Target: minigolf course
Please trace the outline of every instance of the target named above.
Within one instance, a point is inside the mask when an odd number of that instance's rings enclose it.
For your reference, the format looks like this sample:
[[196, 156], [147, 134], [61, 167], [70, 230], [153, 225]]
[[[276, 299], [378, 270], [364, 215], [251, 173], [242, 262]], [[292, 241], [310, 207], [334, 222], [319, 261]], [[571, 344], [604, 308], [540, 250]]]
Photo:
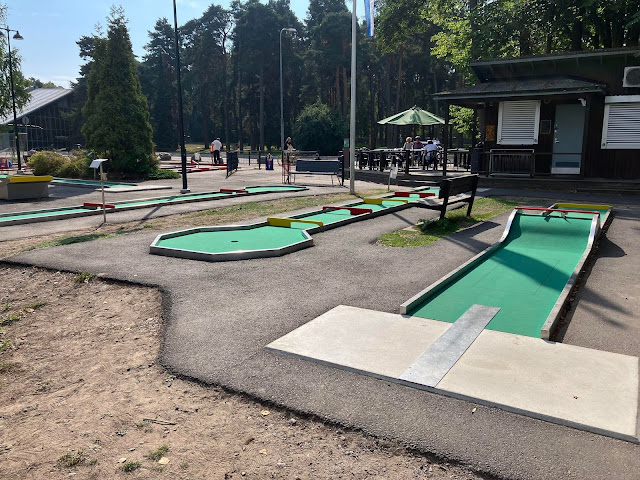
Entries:
[[421, 389], [632, 442], [638, 443], [638, 423], [640, 358], [554, 342], [546, 339], [552, 331], [587, 259], [601, 234], [601, 228], [609, 219], [610, 207], [602, 205], [554, 204], [550, 208], [520, 207], [512, 212], [501, 240], [402, 305], [400, 315], [340, 305], [268, 344], [266, 349]]
[[436, 195], [437, 189], [422, 188], [416, 191], [394, 192], [381, 198], [366, 198], [359, 202], [335, 206], [324, 206], [319, 210], [289, 217], [270, 217], [263, 222], [247, 225], [199, 227], [158, 235], [150, 246], [150, 253], [161, 255], [208, 261], [224, 261], [281, 256], [313, 245], [313, 233], [333, 228], [407, 208]]

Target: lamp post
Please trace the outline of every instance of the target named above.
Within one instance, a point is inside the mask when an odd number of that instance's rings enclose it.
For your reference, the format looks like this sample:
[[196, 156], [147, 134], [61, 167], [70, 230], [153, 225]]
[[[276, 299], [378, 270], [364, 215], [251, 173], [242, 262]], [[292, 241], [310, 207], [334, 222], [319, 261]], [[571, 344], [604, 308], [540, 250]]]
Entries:
[[13, 121], [14, 138], [18, 162], [18, 172], [19, 174], [23, 173], [22, 170], [20, 148], [18, 139], [17, 122], [17, 115], [14, 83], [12, 63], [12, 58], [10, 42], [11, 37], [9, 32], [15, 32], [13, 38], [16, 40], [23, 40], [23, 38], [17, 30], [12, 30], [7, 26], [0, 27], [7, 32], [8, 47], [10, 80], [11, 88], [14, 123]]
[[176, 66], [178, 98], [179, 120], [179, 129], [181, 149], [181, 169], [183, 185], [179, 193], [189, 193], [189, 190], [187, 186], [186, 153], [184, 130], [182, 97], [181, 85], [179, 41], [177, 21], [176, 2], [177, 1], [173, 0], [174, 20], [175, 43], [176, 55]]
[[297, 33], [297, 30], [294, 28], [282, 28], [279, 35], [280, 45], [280, 104], [281, 110], [280, 114], [281, 138], [281, 163], [284, 163], [284, 126], [283, 103], [283, 71], [282, 48], [282, 33], [286, 31], [288, 32]]

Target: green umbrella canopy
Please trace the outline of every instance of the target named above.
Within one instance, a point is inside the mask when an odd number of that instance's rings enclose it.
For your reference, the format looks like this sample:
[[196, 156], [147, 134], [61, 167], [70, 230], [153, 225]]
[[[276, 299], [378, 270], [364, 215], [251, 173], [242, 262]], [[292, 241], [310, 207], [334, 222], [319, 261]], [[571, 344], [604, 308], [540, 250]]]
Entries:
[[404, 125], [421, 125], [423, 126], [441, 124], [445, 123], [444, 119], [437, 116], [416, 106], [415, 106], [405, 111], [376, 122], [379, 124]]

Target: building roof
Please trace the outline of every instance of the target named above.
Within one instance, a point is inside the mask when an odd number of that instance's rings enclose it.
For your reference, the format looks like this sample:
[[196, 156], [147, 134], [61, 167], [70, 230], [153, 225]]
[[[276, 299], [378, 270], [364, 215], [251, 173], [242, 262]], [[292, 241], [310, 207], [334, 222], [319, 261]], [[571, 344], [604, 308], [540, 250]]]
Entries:
[[[17, 118], [20, 119], [24, 116], [29, 114], [62, 98], [71, 93], [73, 89], [57, 88], [37, 88], [29, 92], [31, 96], [26, 105], [21, 109], [17, 111]], [[0, 118], [0, 125], [5, 125], [13, 122], [13, 113], [12, 111], [7, 115]]]
[[512, 79], [518, 77], [544, 76], [562, 73], [567, 74], [571, 71], [580, 71], [586, 68], [596, 68], [607, 69], [606, 64], [622, 60], [626, 65], [633, 65], [640, 64], [640, 50], [637, 46], [619, 49], [605, 49], [589, 51], [557, 52], [553, 54], [490, 59], [471, 62], [470, 66], [481, 82]]
[[540, 96], [591, 93], [604, 93], [606, 86], [601, 84], [585, 80], [566, 77], [558, 77], [554, 78], [542, 78], [479, 83], [475, 85], [467, 86], [452, 91], [435, 94], [435, 98], [450, 100], [476, 100], [504, 98]]

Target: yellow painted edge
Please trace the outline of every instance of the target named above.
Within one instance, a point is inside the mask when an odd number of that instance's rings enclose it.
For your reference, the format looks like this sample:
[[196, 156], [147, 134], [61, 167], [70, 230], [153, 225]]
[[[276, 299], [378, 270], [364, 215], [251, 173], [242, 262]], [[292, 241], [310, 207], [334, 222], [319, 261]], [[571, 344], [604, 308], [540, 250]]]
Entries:
[[407, 203], [411, 200], [407, 199], [398, 199], [376, 198], [364, 198], [362, 203], [369, 204], [373, 204], [382, 205], [384, 201], [393, 202]]
[[17, 183], [38, 182], [51, 182], [54, 178], [51, 176], [42, 176], [20, 175], [15, 176], [11, 176], [7, 177], [10, 183]]
[[593, 204], [589, 204], [567, 203], [556, 203], [556, 207], [560, 208], [575, 209], [580, 209], [584, 210], [595, 209], [599, 210], [602, 209], [611, 209], [611, 206], [607, 205]]
[[313, 224], [319, 226], [323, 226], [323, 222], [320, 221], [308, 220], [291, 218], [267, 217], [267, 223], [272, 226], [277, 226], [290, 227], [292, 223], [304, 223]]

